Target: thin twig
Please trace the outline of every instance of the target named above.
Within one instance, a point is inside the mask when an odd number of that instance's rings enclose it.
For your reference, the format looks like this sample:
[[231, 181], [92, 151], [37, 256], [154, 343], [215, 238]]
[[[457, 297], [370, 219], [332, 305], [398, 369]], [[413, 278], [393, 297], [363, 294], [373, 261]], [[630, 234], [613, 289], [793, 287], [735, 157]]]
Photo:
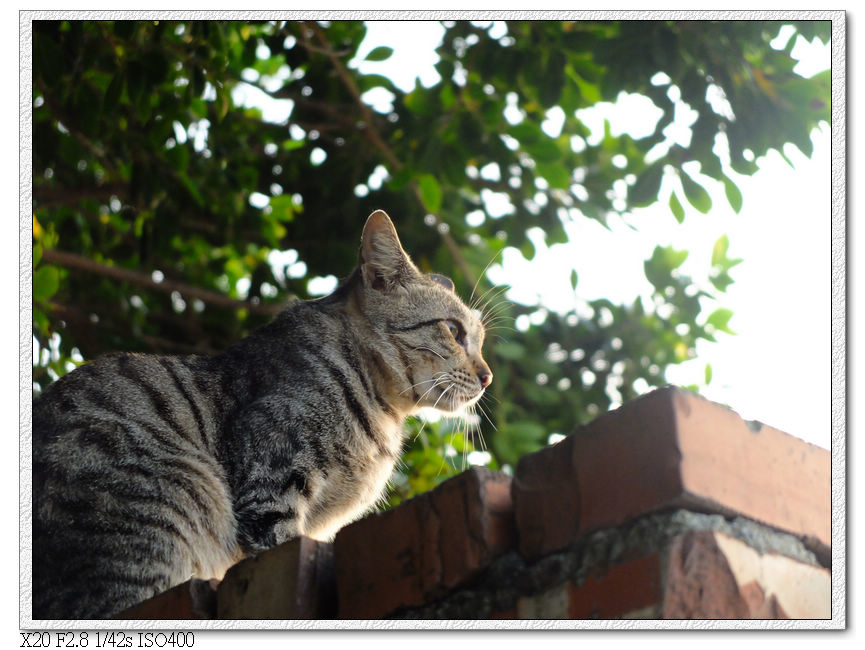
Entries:
[[96, 274], [116, 280], [128, 282], [156, 291], [167, 293], [177, 292], [187, 299], [198, 299], [210, 305], [233, 310], [245, 309], [253, 313], [273, 315], [281, 311], [285, 305], [273, 304], [255, 304], [249, 301], [237, 300], [215, 292], [167, 279], [157, 282], [148, 274], [138, 271], [103, 264], [77, 254], [51, 249], [45, 249], [42, 254], [42, 260], [46, 263]]

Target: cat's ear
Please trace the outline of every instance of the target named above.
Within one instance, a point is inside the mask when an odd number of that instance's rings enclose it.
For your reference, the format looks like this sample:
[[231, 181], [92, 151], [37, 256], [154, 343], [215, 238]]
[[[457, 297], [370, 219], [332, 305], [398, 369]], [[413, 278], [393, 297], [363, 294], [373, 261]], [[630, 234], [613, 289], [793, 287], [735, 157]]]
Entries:
[[419, 273], [402, 247], [392, 222], [384, 211], [378, 210], [370, 214], [363, 231], [359, 258], [359, 263], [364, 281], [367, 286], [379, 291], [388, 292], [405, 284], [419, 275]]
[[449, 278], [445, 276], [436, 273], [432, 273], [427, 275], [428, 278], [439, 284], [450, 291], [454, 291], [455, 287], [453, 281]]

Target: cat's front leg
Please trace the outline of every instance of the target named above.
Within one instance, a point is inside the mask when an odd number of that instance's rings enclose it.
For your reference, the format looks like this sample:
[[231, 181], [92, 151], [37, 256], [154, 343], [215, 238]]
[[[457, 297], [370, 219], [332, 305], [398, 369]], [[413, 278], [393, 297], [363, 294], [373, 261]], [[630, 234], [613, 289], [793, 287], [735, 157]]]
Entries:
[[237, 502], [235, 513], [238, 529], [238, 541], [245, 554], [254, 554], [274, 547], [299, 536], [299, 518], [296, 508], [284, 500], [280, 502], [269, 498], [262, 499], [253, 495], [241, 495]]
[[305, 473], [296, 468], [298, 451], [303, 451], [302, 441], [297, 433], [290, 402], [279, 394], [271, 394], [254, 401], [237, 414], [232, 423], [232, 434], [222, 449], [222, 462], [226, 468], [233, 495], [233, 508], [236, 521], [238, 542], [245, 553], [257, 553], [299, 536], [305, 510], [305, 506], [299, 488], [305, 488]]

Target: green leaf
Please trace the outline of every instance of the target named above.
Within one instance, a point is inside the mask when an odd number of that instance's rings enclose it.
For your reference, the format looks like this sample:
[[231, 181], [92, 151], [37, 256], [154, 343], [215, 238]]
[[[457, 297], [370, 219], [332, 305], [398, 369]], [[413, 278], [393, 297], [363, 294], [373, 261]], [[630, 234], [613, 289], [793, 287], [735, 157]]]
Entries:
[[527, 120], [511, 126], [507, 130], [507, 134], [519, 141], [522, 146], [527, 146], [535, 143], [547, 137], [539, 127], [534, 123]]
[[190, 158], [188, 148], [181, 144], [178, 144], [166, 151], [166, 157], [174, 169], [179, 172], [184, 172], [187, 170]]
[[545, 439], [547, 433], [545, 428], [537, 422], [531, 421], [520, 421], [509, 424], [509, 431], [515, 438], [533, 442], [539, 442]]
[[464, 432], [455, 432], [446, 436], [445, 442], [453, 447], [457, 452], [462, 453], [473, 451], [475, 447], [466, 438]]
[[571, 174], [569, 169], [562, 164], [551, 163], [547, 162], [537, 162], [536, 170], [541, 176], [547, 180], [552, 188], [561, 189], [567, 189], [571, 183]]
[[35, 271], [33, 277], [33, 299], [36, 301], [44, 301], [52, 297], [58, 290], [60, 281], [58, 268], [52, 266], [43, 266]]
[[686, 250], [677, 251], [671, 247], [666, 247], [662, 249], [664, 259], [669, 269], [675, 269], [682, 265], [686, 260], [689, 254], [690, 253]]
[[680, 177], [685, 195], [689, 202], [699, 211], [704, 214], [708, 213], [711, 210], [712, 204], [711, 198], [706, 190], [692, 179], [685, 173], [681, 173]]
[[726, 196], [729, 203], [736, 214], [740, 213], [743, 203], [743, 198], [741, 192], [736, 184], [731, 180], [725, 176], [722, 179], [724, 184]]
[[725, 233], [717, 240], [713, 246], [711, 261], [712, 266], [720, 265], [726, 258], [729, 245], [729, 238]]
[[723, 272], [709, 278], [711, 282], [715, 288], [722, 292], [725, 292], [728, 286], [734, 282], [726, 272]]
[[631, 204], [636, 207], [643, 207], [654, 203], [657, 199], [663, 176], [663, 164], [656, 163], [643, 172], [637, 179], [634, 185], [629, 188], [628, 194]]
[[370, 51], [365, 58], [365, 61], [383, 61], [389, 58], [393, 53], [393, 48], [386, 46], [379, 46]]
[[418, 85], [413, 91], [404, 96], [403, 100], [406, 107], [412, 112], [422, 116], [433, 116], [437, 114], [439, 109], [436, 100], [435, 102], [429, 91]]
[[306, 140], [300, 140], [288, 139], [282, 142], [281, 147], [283, 150], [288, 151], [295, 150], [301, 148], [306, 144]]
[[584, 64], [581, 60], [574, 60], [571, 66], [566, 67], [566, 72], [578, 88], [579, 92], [585, 100], [586, 105], [590, 106], [602, 101], [601, 92], [599, 87], [592, 78], [597, 75], [591, 66], [594, 65], [587, 59]]
[[221, 122], [227, 114], [231, 103], [230, 92], [221, 84], [216, 84], [216, 98], [215, 103], [217, 114], [217, 120]]
[[449, 109], [453, 105], [456, 99], [456, 95], [451, 84], [445, 84], [439, 94], [439, 98], [444, 109]]
[[43, 311], [34, 305], [33, 310], [33, 319], [36, 330], [46, 335], [50, 333], [51, 326], [48, 318]]
[[669, 206], [672, 212], [678, 223], [682, 223], [684, 219], [685, 215], [684, 209], [675, 192], [673, 192], [670, 197]]
[[427, 211], [434, 214], [438, 213], [441, 207], [442, 197], [442, 191], [437, 180], [430, 174], [423, 174], [418, 180], [418, 184], [420, 189], [422, 202]]
[[704, 382], [706, 385], [710, 384], [712, 379], [713, 373], [711, 364], [707, 363], [704, 370]]
[[716, 329], [730, 334], [734, 334], [734, 332], [728, 328], [728, 323], [733, 315], [732, 309], [720, 308], [714, 311], [707, 319], [706, 324], [712, 326]]
[[33, 245], [33, 268], [37, 267], [41, 259], [43, 249], [41, 244], [37, 243]]
[[526, 353], [526, 349], [525, 346], [515, 341], [501, 341], [496, 343], [495, 348], [495, 354], [504, 359], [514, 361], [523, 359]]
[[541, 139], [533, 143], [525, 145], [523, 147], [532, 157], [537, 163], [547, 163], [556, 162], [561, 159], [562, 153], [555, 141], [545, 136]]
[[290, 195], [284, 194], [270, 197], [269, 204], [272, 210], [271, 214], [277, 221], [285, 223], [293, 221], [295, 216], [295, 205], [293, 199]]
[[393, 83], [391, 79], [383, 75], [375, 74], [366, 74], [360, 76], [358, 80], [358, 86], [361, 92], [364, 92], [373, 88], [379, 87], [383, 87], [389, 90], [393, 89]]

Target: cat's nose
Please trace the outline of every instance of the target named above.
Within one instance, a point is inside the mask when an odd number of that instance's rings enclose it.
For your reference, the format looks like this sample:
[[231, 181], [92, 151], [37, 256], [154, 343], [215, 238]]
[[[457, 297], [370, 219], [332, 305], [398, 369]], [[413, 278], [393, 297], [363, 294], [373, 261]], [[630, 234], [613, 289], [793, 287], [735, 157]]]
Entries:
[[491, 372], [488, 368], [484, 368], [478, 372], [478, 378], [483, 388], [489, 386], [492, 380], [493, 376]]

